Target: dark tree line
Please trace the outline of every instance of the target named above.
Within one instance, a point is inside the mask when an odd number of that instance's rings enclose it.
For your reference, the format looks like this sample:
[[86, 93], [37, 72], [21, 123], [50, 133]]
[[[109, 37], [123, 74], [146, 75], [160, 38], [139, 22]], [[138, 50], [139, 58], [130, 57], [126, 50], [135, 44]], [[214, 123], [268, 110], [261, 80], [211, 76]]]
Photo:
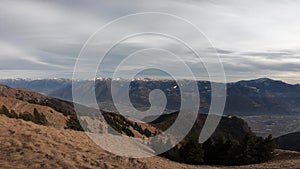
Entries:
[[[39, 111], [35, 108], [34, 107], [33, 113], [25, 112], [18, 114], [13, 110], [9, 111], [6, 106], [3, 105], [1, 109], [0, 110], [0, 114], [4, 114], [6, 116], [10, 118], [21, 119], [26, 121], [30, 121], [37, 124], [44, 125], [48, 125], [48, 122], [46, 117], [43, 113], [37, 112]], [[78, 131], [86, 131], [84, 130], [85, 128], [87, 132], [87, 123], [84, 121], [80, 122], [77, 117], [76, 115], [70, 115], [68, 120], [67, 120], [65, 129], [70, 129]], [[82, 126], [83, 124], [83, 128]]]
[[[136, 123], [129, 121], [128, 119], [121, 115], [115, 113], [111, 113], [102, 111], [102, 115], [103, 115], [106, 121], [110, 126], [111, 128], [108, 129], [109, 133], [118, 135], [123, 133], [130, 137], [134, 137], [134, 133], [129, 129], [132, 128], [138, 132], [142, 135], [144, 135], [147, 137], [149, 137], [153, 135], [150, 130], [146, 128], [144, 129], [142, 129], [142, 127]], [[115, 131], [111, 130], [114, 129]]]
[[264, 162], [272, 159], [274, 154], [274, 150], [276, 146], [273, 140], [271, 135], [266, 138], [258, 137], [250, 133], [244, 136], [243, 140], [239, 141], [233, 138], [226, 139], [222, 136], [207, 140], [204, 144], [199, 144], [197, 137], [191, 137], [186, 141], [176, 146], [167, 152], [161, 155], [172, 160], [184, 163], [193, 164], [198, 164], [221, 165], [242, 165], [258, 163]]

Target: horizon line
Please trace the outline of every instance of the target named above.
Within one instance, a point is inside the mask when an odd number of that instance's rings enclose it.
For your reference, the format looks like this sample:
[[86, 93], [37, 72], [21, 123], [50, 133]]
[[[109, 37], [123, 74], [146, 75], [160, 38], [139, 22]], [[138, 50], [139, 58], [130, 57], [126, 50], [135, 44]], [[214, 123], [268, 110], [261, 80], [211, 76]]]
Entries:
[[[0, 80], [22, 80], [26, 81], [43, 80], [65, 80], [74, 81], [72, 80], [81, 81], [87, 81], [106, 80], [118, 80], [137, 81], [143, 81], [141, 80], [148, 81], [177, 81], [173, 79], [167, 78], [149, 78], [151, 77], [136, 78], [132, 79], [119, 77], [114, 79], [110, 77], [97, 77], [94, 79], [75, 79], [62, 77], [46, 78], [1, 78], [0, 76]], [[244, 79], [233, 81], [227, 81], [226, 84], [235, 83], [237, 83], [243, 81], [251, 81], [263, 79], [268, 79], [274, 81], [279, 81], [283, 82], [287, 84], [296, 85], [300, 85], [300, 83], [290, 83], [284, 80], [281, 80], [268, 77], [260, 77], [258, 78], [252, 78]], [[218, 82], [206, 80], [204, 79], [198, 79], [195, 81], [200, 82], [206, 82], [217, 83], [221, 83], [223, 82]], [[181, 78], [180, 79], [176, 79], [179, 81], [185, 80], [188, 81], [193, 81], [193, 79]]]

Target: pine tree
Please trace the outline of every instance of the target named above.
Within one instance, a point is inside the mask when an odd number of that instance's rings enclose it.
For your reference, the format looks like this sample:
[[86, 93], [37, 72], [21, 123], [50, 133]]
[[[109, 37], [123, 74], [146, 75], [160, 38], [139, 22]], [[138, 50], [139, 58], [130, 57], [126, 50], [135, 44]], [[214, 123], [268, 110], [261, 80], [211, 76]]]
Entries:
[[70, 116], [70, 117], [67, 121], [66, 127], [64, 128], [69, 129], [80, 131], [84, 131], [84, 130], [81, 125], [77, 117], [75, 116]]
[[44, 125], [46, 125], [48, 122], [44, 114], [42, 112], [41, 115], [35, 107], [33, 112], [34, 118], [34, 123]]
[[198, 143], [198, 139], [195, 137], [196, 138], [192, 138], [185, 143], [180, 150], [180, 154], [182, 158], [185, 163], [194, 164], [201, 164], [205, 161], [203, 159], [204, 155], [204, 152], [202, 148], [202, 145]]

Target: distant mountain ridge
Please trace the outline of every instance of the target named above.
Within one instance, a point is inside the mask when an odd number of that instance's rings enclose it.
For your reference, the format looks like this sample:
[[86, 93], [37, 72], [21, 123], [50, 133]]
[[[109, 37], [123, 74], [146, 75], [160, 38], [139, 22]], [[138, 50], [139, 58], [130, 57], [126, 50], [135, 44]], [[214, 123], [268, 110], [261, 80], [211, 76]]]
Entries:
[[[300, 84], [292, 85], [281, 81], [264, 78], [259, 79], [243, 81], [227, 84], [227, 99], [224, 114], [242, 115], [300, 115], [300, 94]], [[191, 81], [185, 80], [179, 81], [180, 84], [178, 84], [174, 81], [162, 80], [164, 81], [146, 79], [148, 80], [137, 80], [131, 81], [130, 97], [132, 102], [135, 107], [145, 107], [150, 106], [148, 99], [150, 91], [154, 89], [160, 89], [165, 92], [168, 100], [167, 109], [178, 110], [180, 105], [180, 91], [177, 85], [185, 85], [189, 85]], [[72, 101], [72, 81], [67, 79], [53, 79], [35, 80], [10, 79], [6, 80], [0, 80], [0, 83], [13, 87], [22, 88], [27, 88], [50, 96]], [[111, 79], [98, 79], [96, 82], [96, 97], [99, 102], [111, 102], [112, 99], [110, 91]], [[206, 81], [198, 81], [201, 104], [200, 111], [202, 113], [207, 113], [210, 103], [210, 99], [211, 92], [210, 87], [210, 83]], [[86, 84], [94, 82], [90, 81], [78, 81], [75, 90], [80, 91], [84, 94], [87, 94], [92, 91], [86, 88]], [[116, 81], [121, 85], [123, 84], [122, 80]], [[120, 93], [121, 98], [125, 93]], [[192, 98], [193, 92], [189, 93]], [[86, 104], [90, 104], [88, 100]]]
[[0, 80], [0, 84], [3, 84], [9, 86], [13, 88], [24, 88], [32, 90], [36, 92], [44, 94], [48, 96], [54, 91], [66, 86], [71, 85], [71, 81], [67, 79], [36, 79], [38, 80], [30, 79], [6, 79], [4, 80]]
[[298, 104], [300, 101], [300, 87], [298, 84], [296, 85], [287, 84], [287, 83], [266, 78], [247, 81], [241, 81], [234, 83], [228, 84], [228, 94], [226, 108], [227, 111], [230, 111], [234, 114], [238, 114], [240, 110], [240, 115], [300, 115], [300, 105]]

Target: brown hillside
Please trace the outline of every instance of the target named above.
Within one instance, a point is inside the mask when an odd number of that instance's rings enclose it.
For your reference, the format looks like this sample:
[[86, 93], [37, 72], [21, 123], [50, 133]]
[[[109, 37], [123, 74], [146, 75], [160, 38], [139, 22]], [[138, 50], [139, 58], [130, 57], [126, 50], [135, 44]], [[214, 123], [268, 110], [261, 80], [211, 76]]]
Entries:
[[20, 114], [26, 112], [32, 114], [33, 114], [33, 110], [36, 108], [38, 111], [39, 112], [45, 115], [49, 125], [57, 128], [62, 129], [65, 127], [66, 122], [68, 118], [61, 113], [56, 111], [50, 107], [33, 104], [27, 102], [12, 98], [0, 97], [0, 107], [2, 107], [4, 105], [10, 111], [14, 111], [18, 114]]
[[[103, 123], [104, 119], [98, 115], [100, 113], [95, 109], [91, 108], [80, 105], [77, 105], [77, 113], [75, 110], [72, 102], [64, 101], [59, 99], [53, 98], [48, 97], [33, 91], [26, 89], [16, 89], [0, 84], [0, 107], [5, 106], [10, 112], [13, 111], [19, 115], [23, 113], [28, 113], [33, 114], [33, 110], [36, 109], [45, 116], [49, 124], [48, 125], [61, 129], [65, 127], [70, 128], [67, 125], [67, 120], [71, 118], [71, 116], [76, 117], [76, 113], [80, 116], [80, 119], [86, 122], [88, 130], [95, 133], [103, 132], [107, 132], [107, 127], [106, 123]], [[117, 120], [121, 123], [115, 126], [124, 128], [124, 126], [118, 126], [124, 122], [131, 124], [135, 124], [134, 120], [128, 120], [122, 116], [118, 115], [114, 113], [107, 113], [104, 115], [111, 117], [113, 121]], [[147, 128], [151, 133], [160, 132], [156, 128], [148, 124], [137, 122], [137, 123], [141, 128], [143, 130]], [[125, 127], [132, 132], [134, 137], [145, 137], [147, 136], [143, 133], [133, 128], [133, 126]], [[78, 129], [78, 124], [74, 125], [76, 126], [72, 126], [71, 129]], [[121, 134], [127, 134], [122, 131]]]
[[278, 151], [275, 160], [267, 163], [253, 165], [234, 167], [197, 166], [181, 164], [164, 159], [160, 157], [154, 157], [143, 159], [130, 159], [116, 156], [104, 151], [96, 145], [82, 132], [67, 130], [59, 130], [55, 128], [38, 125], [28, 122], [22, 120], [10, 119], [0, 114], [0, 168], [6, 169], [15, 168], [64, 168], [68, 169], [75, 168], [138, 168], [145, 169], [149, 168], [164, 169], [183, 168], [187, 169], [226, 168], [242, 168], [246, 169], [259, 168], [300, 168], [300, 153], [288, 151]]

